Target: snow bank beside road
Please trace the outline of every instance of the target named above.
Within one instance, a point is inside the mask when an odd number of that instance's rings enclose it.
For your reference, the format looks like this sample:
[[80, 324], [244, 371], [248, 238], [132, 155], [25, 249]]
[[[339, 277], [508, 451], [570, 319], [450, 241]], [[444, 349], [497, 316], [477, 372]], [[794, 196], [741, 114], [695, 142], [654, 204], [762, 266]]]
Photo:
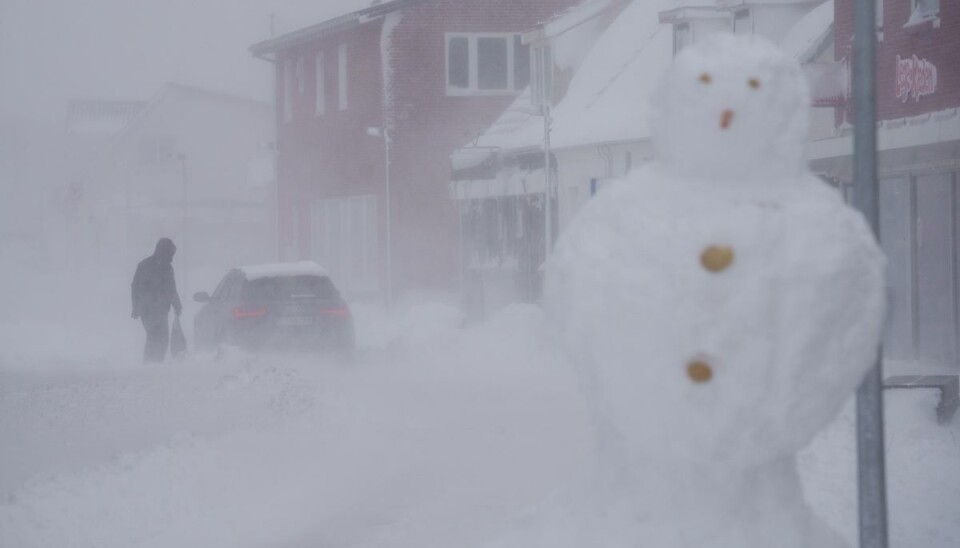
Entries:
[[[959, 416], [946, 426], [938, 426], [935, 414], [937, 396], [933, 390], [913, 389], [909, 390], [888, 390], [884, 391], [885, 411], [888, 514], [890, 546], [894, 548], [928, 547], [947, 548], [960, 546], [960, 420]], [[800, 468], [808, 500], [834, 528], [844, 534], [851, 546], [857, 546], [856, 421], [855, 409], [852, 400], [830, 427], [819, 434], [812, 444], [800, 455]]]

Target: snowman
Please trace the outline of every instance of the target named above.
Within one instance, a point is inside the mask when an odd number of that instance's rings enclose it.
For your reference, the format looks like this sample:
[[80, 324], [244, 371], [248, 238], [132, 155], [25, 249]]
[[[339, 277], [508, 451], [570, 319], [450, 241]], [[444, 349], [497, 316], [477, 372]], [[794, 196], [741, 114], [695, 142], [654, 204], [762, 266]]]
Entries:
[[884, 258], [864, 218], [844, 203], [838, 193], [807, 171], [803, 150], [807, 134], [808, 89], [798, 64], [766, 40], [723, 34], [712, 36], [678, 54], [651, 101], [651, 124], [657, 160], [607, 187], [580, 212], [560, 238], [546, 271], [544, 306], [578, 375], [596, 427], [603, 479], [593, 493], [595, 531], [575, 542], [583, 548], [602, 546], [748, 548], [826, 548], [847, 546], [843, 539], [818, 518], [804, 501], [795, 456], [839, 411], [876, 358], [884, 312]]

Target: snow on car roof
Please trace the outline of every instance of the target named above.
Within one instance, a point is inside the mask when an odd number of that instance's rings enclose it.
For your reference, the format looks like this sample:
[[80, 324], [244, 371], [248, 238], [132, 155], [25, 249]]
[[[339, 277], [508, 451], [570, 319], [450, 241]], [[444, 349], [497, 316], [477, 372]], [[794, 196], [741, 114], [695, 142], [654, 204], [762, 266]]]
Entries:
[[252, 280], [271, 277], [302, 276], [302, 275], [329, 276], [328, 272], [317, 263], [310, 261], [303, 261], [299, 262], [266, 264], [238, 267], [245, 276], [247, 280]]

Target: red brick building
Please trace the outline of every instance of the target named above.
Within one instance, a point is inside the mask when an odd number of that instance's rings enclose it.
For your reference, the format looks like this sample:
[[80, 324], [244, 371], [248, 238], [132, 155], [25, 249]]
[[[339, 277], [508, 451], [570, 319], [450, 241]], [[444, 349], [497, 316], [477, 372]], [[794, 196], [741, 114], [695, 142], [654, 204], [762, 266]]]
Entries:
[[380, 3], [252, 46], [251, 52], [276, 63], [279, 237], [283, 260], [311, 258], [329, 267], [341, 287], [355, 295], [394, 297], [413, 290], [457, 291], [459, 280], [457, 211], [448, 191], [451, 151], [471, 141], [497, 117], [529, 83], [529, 51], [520, 41], [520, 33], [578, 0], [393, 0]]
[[[878, 130], [881, 239], [889, 260], [888, 285], [890, 310], [884, 351], [890, 362], [909, 368], [957, 369], [960, 365], [960, 176], [960, 0], [877, 0], [877, 74]], [[837, 137], [813, 143], [813, 168], [846, 184], [851, 181], [850, 101], [837, 114]], [[835, 0], [836, 57], [841, 63], [852, 58], [853, 0]]]

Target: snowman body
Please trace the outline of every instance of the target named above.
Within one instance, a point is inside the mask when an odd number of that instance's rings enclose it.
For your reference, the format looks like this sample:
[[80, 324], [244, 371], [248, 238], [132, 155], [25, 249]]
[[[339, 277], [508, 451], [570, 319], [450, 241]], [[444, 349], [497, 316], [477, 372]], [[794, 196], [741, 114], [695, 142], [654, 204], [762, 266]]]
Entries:
[[845, 545], [804, 503], [794, 457], [839, 411], [876, 357], [884, 309], [883, 256], [861, 215], [844, 204], [839, 194], [805, 170], [802, 151], [806, 132], [806, 91], [798, 66], [772, 46], [760, 40], [718, 36], [681, 53], [662, 85], [654, 106], [658, 161], [611, 185], [585, 206], [561, 237], [547, 270], [544, 304], [578, 372], [596, 424], [605, 485], [596, 498], [600, 517], [589, 544], [600, 546], [821, 547]]

